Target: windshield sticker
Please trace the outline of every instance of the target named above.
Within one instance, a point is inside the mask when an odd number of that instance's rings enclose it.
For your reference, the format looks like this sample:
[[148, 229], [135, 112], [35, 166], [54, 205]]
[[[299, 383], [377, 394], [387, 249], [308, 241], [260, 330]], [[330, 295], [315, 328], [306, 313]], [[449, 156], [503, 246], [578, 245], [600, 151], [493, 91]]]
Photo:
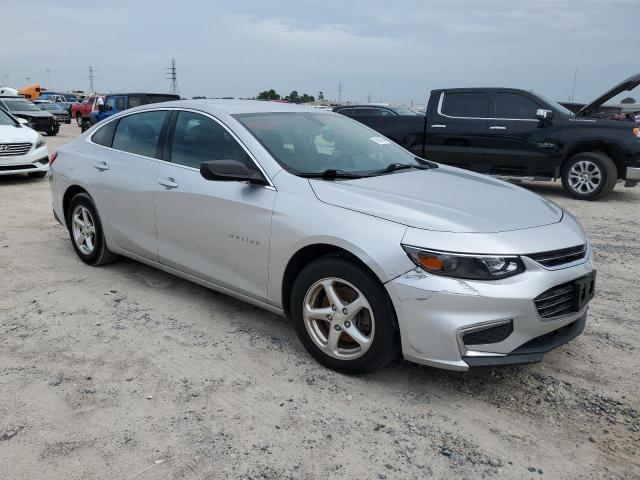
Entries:
[[390, 144], [391, 142], [383, 137], [375, 136], [377, 137], [370, 137], [370, 140], [380, 145]]

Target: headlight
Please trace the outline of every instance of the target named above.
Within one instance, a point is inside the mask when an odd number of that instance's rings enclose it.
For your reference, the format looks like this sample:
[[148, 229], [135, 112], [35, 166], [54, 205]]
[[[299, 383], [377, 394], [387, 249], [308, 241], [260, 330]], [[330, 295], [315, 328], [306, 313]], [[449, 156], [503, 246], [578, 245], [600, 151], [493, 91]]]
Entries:
[[42, 135], [38, 135], [38, 139], [35, 145], [35, 149], [37, 149], [45, 146], [46, 145], [46, 141], [45, 139]]
[[475, 255], [470, 255], [429, 250], [403, 245], [405, 251], [414, 263], [429, 273], [449, 277], [476, 280], [497, 280], [515, 275], [526, 270], [519, 256]]

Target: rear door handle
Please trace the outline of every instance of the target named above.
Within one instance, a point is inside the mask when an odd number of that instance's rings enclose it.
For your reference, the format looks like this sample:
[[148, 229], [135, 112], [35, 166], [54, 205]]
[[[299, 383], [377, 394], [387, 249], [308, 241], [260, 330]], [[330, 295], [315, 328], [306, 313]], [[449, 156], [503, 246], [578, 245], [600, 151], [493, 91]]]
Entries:
[[448, 126], [441, 124], [435, 124], [431, 125], [431, 128], [445, 128]]
[[505, 130], [508, 128], [504, 126], [490, 126], [489, 128], [492, 130]]
[[158, 180], [159, 184], [171, 189], [177, 188], [178, 186], [173, 177], [169, 177], [169, 178]]
[[102, 171], [108, 170], [109, 168], [109, 166], [103, 161], [95, 163], [94, 162], [94, 167], [99, 170]]

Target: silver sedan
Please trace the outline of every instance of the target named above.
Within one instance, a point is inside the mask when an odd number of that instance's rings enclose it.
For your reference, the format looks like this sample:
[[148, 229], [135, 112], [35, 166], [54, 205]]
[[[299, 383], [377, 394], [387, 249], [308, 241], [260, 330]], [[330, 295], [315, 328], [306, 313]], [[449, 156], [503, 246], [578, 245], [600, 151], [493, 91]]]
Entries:
[[595, 277], [591, 247], [579, 222], [553, 202], [505, 182], [421, 159], [357, 122], [337, 114], [272, 102], [198, 100], [146, 105], [108, 118], [59, 150], [52, 162], [50, 179], [55, 217], [68, 229], [73, 247], [82, 261], [97, 266], [123, 255], [289, 317], [302, 343], [313, 357], [328, 367], [346, 373], [360, 373], [382, 367], [399, 356], [423, 364], [452, 369], [532, 362], [579, 334], [585, 326], [587, 305], [593, 296]]

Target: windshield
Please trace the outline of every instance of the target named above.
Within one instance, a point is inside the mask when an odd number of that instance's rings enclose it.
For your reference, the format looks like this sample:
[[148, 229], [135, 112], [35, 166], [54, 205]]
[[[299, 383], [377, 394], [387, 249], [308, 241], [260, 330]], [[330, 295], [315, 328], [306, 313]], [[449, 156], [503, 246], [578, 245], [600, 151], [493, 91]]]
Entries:
[[78, 102], [78, 100], [77, 96], [73, 95], [66, 94], [65, 97], [67, 102]]
[[561, 105], [557, 102], [546, 97], [536, 92], [532, 91], [532, 93], [543, 100], [551, 106], [557, 111], [566, 115], [573, 116], [574, 112]]
[[3, 126], [13, 126], [17, 125], [17, 122], [3, 110], [1, 108], [0, 110], [0, 125]]
[[38, 106], [28, 101], [24, 100], [4, 100], [4, 102], [10, 111], [37, 111], [39, 110]]
[[63, 110], [64, 112], [64, 108], [61, 105], [55, 104], [47, 104], [43, 103], [38, 106], [43, 110]]
[[286, 113], [258, 113], [234, 115], [271, 154], [282, 167], [294, 174], [311, 174], [334, 170], [351, 174], [367, 175], [386, 168], [394, 164], [406, 164], [414, 166], [422, 166], [425, 162], [419, 160], [408, 151], [363, 125], [342, 115], [326, 113], [288, 112]]

